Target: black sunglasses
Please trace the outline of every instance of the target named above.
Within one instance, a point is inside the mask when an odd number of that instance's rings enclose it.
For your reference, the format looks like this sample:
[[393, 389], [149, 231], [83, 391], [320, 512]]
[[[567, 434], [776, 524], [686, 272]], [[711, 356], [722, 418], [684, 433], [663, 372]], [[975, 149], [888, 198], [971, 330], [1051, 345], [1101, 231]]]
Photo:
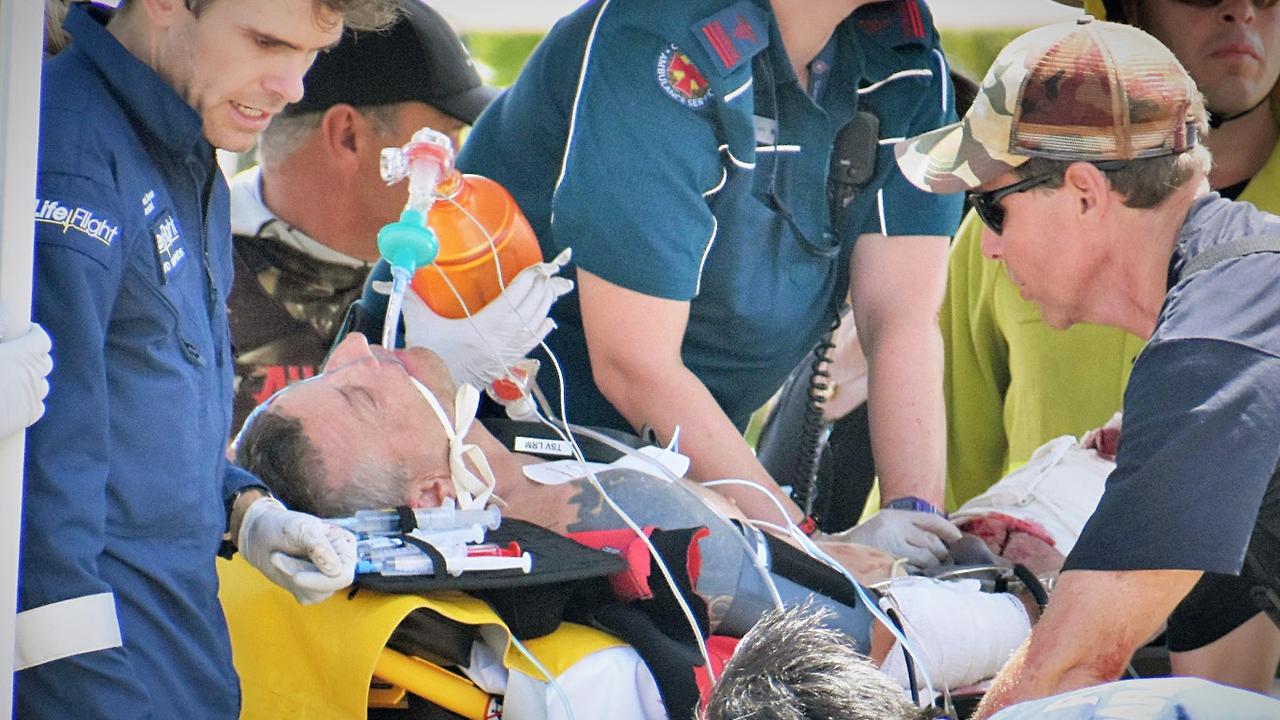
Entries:
[[[982, 221], [997, 235], [1002, 234], [1005, 212], [1000, 201], [1006, 196], [1026, 191], [1051, 181], [1055, 176], [1048, 174], [1042, 174], [985, 192], [968, 191], [966, 195], [969, 202]], [[1085, 161], [1104, 172], [1122, 169], [1134, 161], [1114, 159], [1108, 160]], [[1194, 132], [1196, 126], [1188, 125], [1189, 132]], [[1269, 0], [1274, 3], [1280, 0]]]
[[980, 219], [997, 235], [1002, 234], [1005, 212], [1001, 200], [1007, 196], [1026, 191], [1049, 182], [1054, 176], [1043, 174], [1018, 181], [1009, 185], [983, 192], [971, 191], [967, 193], [969, 201]]

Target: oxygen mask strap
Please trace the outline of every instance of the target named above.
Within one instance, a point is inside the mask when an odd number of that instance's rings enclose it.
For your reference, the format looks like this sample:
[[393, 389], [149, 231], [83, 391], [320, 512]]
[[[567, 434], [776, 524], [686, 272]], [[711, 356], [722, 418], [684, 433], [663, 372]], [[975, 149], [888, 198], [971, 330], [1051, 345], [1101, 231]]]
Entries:
[[[465, 443], [463, 439], [474, 421], [479, 404], [479, 391], [465, 382], [459, 386], [455, 398], [455, 422], [451, 424], [445, 411], [431, 391], [416, 379], [410, 378], [414, 385], [427, 401], [442, 424], [449, 441], [449, 459], [451, 478], [453, 482], [459, 509], [483, 509], [493, 494], [496, 481], [486, 457], [477, 445]], [[484, 480], [479, 479], [466, 465], [464, 459], [470, 459], [478, 469]]]

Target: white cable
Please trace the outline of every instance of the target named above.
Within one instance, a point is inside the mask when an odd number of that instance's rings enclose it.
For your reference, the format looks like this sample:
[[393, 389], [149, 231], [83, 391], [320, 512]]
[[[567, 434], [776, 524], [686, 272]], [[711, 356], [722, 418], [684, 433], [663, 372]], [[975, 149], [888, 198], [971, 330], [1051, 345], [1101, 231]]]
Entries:
[[849, 581], [859, 598], [875, 618], [911, 653], [922, 676], [932, 699], [934, 692], [930, 676], [923, 660], [925, 655], [917, 649], [886, 615], [872, 599], [865, 589], [844, 566], [819, 547], [794, 524], [777, 498], [765, 488], [757, 483], [742, 479], [726, 479], [701, 483], [706, 486], [729, 484], [754, 488], [771, 499], [786, 525], [780, 528], [800, 544], [801, 548], [812, 557], [823, 562], [839, 572]]
[[[643, 453], [605, 434], [586, 427], [569, 424], [570, 431], [598, 441], [630, 457], [636, 458], [658, 470], [670, 482], [677, 484], [684, 482], [684, 478], [677, 476], [666, 466], [651, 456]], [[753, 564], [780, 610], [784, 607], [762, 551], [767, 553], [767, 548], [752, 548], [748, 539], [741, 533], [733, 533], [747, 554], [754, 559]], [[731, 522], [729, 518], [723, 516], [715, 507], [703, 504], [706, 509], [727, 524]], [[783, 528], [767, 524], [780, 532], [785, 532]], [[549, 422], [539, 415], [539, 419], [545, 422]]]
[[[928, 651], [927, 646], [922, 645], [917, 649], [910, 649], [916, 667], [924, 677], [926, 687], [929, 692], [928, 702], [931, 704], [933, 700], [934, 690], [931, 684], [930, 679], [921, 661], [922, 657], [927, 658], [929, 663], [936, 667], [941, 665]], [[892, 582], [885, 592], [899, 620], [902, 623], [904, 634], [909, 627], [914, 635], [924, 637], [902, 610], [900, 604], [892, 594]], [[944, 677], [942, 682], [945, 696], [949, 704], [950, 689]]]
[[[574, 458], [578, 461], [588, 480], [609, 506], [637, 536], [642, 541], [661, 572], [690, 627], [700, 653], [704, 661], [709, 682], [714, 684], [715, 676], [709, 654], [702, 636], [700, 627], [664, 560], [643, 531], [610, 497], [588, 464], [572, 432], [567, 433], [541, 415], [537, 414], [540, 421], [571, 446]], [[547, 354], [554, 367], [559, 385], [560, 419], [568, 426], [564, 375], [558, 360], [545, 341], [540, 339], [539, 344]], [[464, 215], [479, 228], [485, 236], [496, 259], [497, 250], [491, 234], [478, 220], [450, 198], [450, 202], [463, 211]], [[450, 290], [458, 300], [470, 322], [472, 314], [449, 278], [438, 266], [433, 263]], [[477, 333], [488, 349], [509, 375], [511, 370], [494, 348], [488, 343], [481, 333]], [[499, 270], [499, 285], [505, 289]], [[534, 336], [533, 331], [525, 325], [525, 331]], [[507, 302], [513, 313], [514, 309], [508, 298]]]
[[574, 433], [597, 441], [627, 456], [638, 460], [653, 468], [667, 480], [674, 483], [678, 483], [684, 480], [664, 464], [657, 459], [638, 450], [604, 433], [599, 432], [591, 428], [574, 424], [569, 424], [568, 428]]
[[486, 227], [477, 220], [472, 213], [459, 203], [452, 196], [445, 199], [477, 227], [479, 228], [484, 235], [492, 253], [499, 287], [504, 292], [506, 288], [502, 271], [500, 254], [497, 249], [496, 244], [491, 234]]
[[743, 486], [756, 489], [766, 495], [787, 523], [786, 527], [790, 527], [794, 526], [780, 501], [769, 491], [758, 483], [743, 479], [731, 478], [713, 480], [700, 483], [703, 487], [715, 487], [725, 485]]
[[846, 568], [815, 544], [806, 536], [798, 531], [792, 535], [812, 555], [818, 559], [822, 560], [842, 574], [849, 581], [868, 610], [903, 646], [912, 655], [925, 683], [930, 699], [936, 694], [925, 661], [925, 656], [887, 616]]
[[560, 700], [566, 713], [566, 720], [575, 720], [572, 705], [567, 695], [556, 679], [550, 672], [512, 633], [510, 639], [515, 648], [541, 673]]
[[[566, 433], [557, 425], [549, 421], [539, 413], [538, 418], [547, 427], [551, 429], [563, 440], [569, 444], [576, 459], [588, 480], [610, 507], [644, 544], [663, 576], [688, 623], [701, 655], [704, 661], [709, 683], [715, 683], [715, 676], [708, 650], [702, 637], [701, 630], [691, 609], [685, 600], [668, 566], [649, 538], [627, 513], [620, 508], [603, 487], [595, 473], [585, 459], [580, 447], [572, 433]], [[566, 402], [563, 371], [557, 359], [546, 343], [539, 343], [547, 353], [556, 372], [560, 389], [559, 398], [562, 418], [566, 413]]]
[[[709, 681], [714, 683], [715, 678], [708, 652], [697, 622], [664, 560], [643, 531], [610, 497], [587, 462], [574, 434], [581, 433], [633, 457], [639, 457], [656, 466], [669, 480], [680, 480], [662, 464], [607, 436], [567, 422], [567, 406], [563, 370], [557, 358], [544, 341], [540, 339], [539, 344], [552, 362], [559, 385], [559, 417], [566, 429], [535, 411], [540, 422], [569, 444], [587, 479], [611, 508], [644, 544], [661, 571], [690, 627], [706, 666]], [[926, 657], [884, 613], [847, 569], [815, 544], [792, 522], [778, 499], [759, 484], [740, 479], [724, 479], [700, 483], [707, 487], [734, 485], [753, 487], [766, 495], [776, 507], [787, 525], [781, 526], [760, 522], [792, 537], [805, 552], [841, 573], [850, 583], [868, 611], [913, 655], [931, 699], [935, 693], [925, 662]], [[483, 233], [494, 257], [499, 287], [505, 291], [498, 250], [492, 235], [486, 227], [453, 198], [445, 198]], [[739, 535], [777, 605], [782, 606], [780, 595], [759, 552], [751, 549], [745, 537]], [[448, 288], [458, 301], [469, 321], [473, 321], [472, 313], [446, 273], [433, 263]], [[560, 694], [572, 716], [563, 692], [541, 665], [513, 638], [514, 642], [547, 677]], [[479, 333], [485, 346], [509, 375], [511, 369], [483, 335]], [[534, 392], [545, 413], [553, 417], [548, 400], [535, 383]], [[532, 335], [532, 330], [525, 325], [525, 331]]]
[[776, 524], [765, 521], [748, 519], [748, 521], [753, 527], [762, 528], [766, 530], [770, 530], [780, 534], [786, 535], [788, 532], [787, 528]]

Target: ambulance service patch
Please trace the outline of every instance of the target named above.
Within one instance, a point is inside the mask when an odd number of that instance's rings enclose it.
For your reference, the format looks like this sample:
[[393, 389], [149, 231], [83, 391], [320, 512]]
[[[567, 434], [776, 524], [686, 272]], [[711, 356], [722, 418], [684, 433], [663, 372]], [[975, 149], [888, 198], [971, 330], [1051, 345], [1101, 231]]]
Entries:
[[688, 56], [672, 43], [660, 52], [657, 62], [656, 70], [657, 80], [664, 92], [677, 101], [690, 108], [701, 108], [710, 98], [710, 88], [704, 77]]
[[159, 277], [161, 284], [167, 284], [171, 273], [176, 270], [182, 265], [186, 255], [185, 249], [182, 242], [180, 229], [171, 213], [165, 209], [150, 226], [150, 230], [154, 239], [156, 256], [160, 273]]

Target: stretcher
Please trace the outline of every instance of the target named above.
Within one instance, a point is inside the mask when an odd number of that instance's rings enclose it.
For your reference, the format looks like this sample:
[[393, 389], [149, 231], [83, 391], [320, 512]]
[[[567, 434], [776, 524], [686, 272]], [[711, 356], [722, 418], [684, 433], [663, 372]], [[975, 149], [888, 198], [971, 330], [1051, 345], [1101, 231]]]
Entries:
[[[540, 669], [517, 650], [511, 630], [483, 601], [462, 592], [446, 591], [422, 595], [394, 595], [365, 590], [350, 594], [338, 594], [317, 605], [303, 606], [238, 557], [219, 561], [220, 595], [230, 631], [234, 661], [242, 683], [242, 718], [305, 718], [309, 720], [331, 720], [366, 717], [370, 708], [407, 708], [410, 694], [465, 718], [489, 720], [499, 717], [546, 717], [545, 708], [558, 701], [542, 670], [559, 677], [570, 668], [610, 649], [626, 647], [622, 640], [593, 628], [565, 622], [551, 634], [525, 642], [528, 652], [544, 667]], [[506, 671], [504, 695], [487, 691], [470, 678], [446, 668], [444, 657], [416, 657], [387, 647], [405, 621], [424, 623], [446, 636], [463, 626], [469, 639], [481, 639], [486, 647], [501, 648], [500, 664]], [[506, 715], [497, 714], [505, 702]]]

